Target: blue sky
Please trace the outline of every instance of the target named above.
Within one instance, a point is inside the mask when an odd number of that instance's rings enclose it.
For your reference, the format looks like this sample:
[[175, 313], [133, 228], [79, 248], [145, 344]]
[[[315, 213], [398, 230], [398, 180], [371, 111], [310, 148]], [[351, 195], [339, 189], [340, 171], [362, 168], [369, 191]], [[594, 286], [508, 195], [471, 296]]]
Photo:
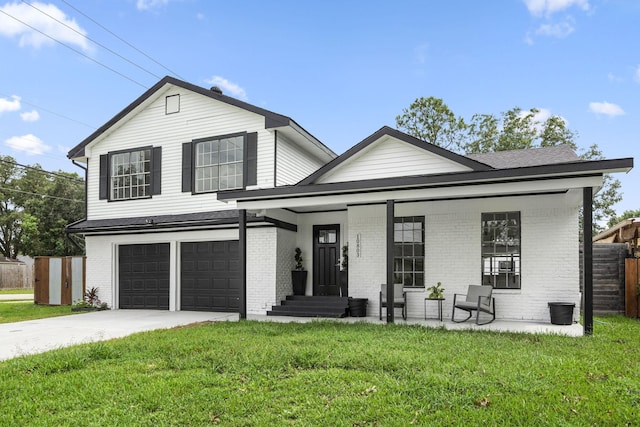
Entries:
[[[544, 115], [561, 115], [578, 135], [577, 144], [584, 148], [597, 143], [606, 158], [639, 157], [640, 96], [640, 2], [633, 0], [557, 0], [339, 1], [95, 0], [0, 1], [0, 153], [25, 164], [39, 163], [44, 169], [82, 172], [65, 157], [69, 150], [167, 74], [206, 87], [216, 84], [230, 95], [284, 115], [288, 115], [339, 154], [385, 125], [395, 127], [395, 117], [416, 98], [432, 96], [442, 98], [455, 113], [468, 119], [475, 113], [499, 113], [515, 107], [540, 109]], [[618, 212], [640, 208], [640, 188], [637, 169], [626, 175], [618, 174], [623, 186], [624, 200], [615, 207]]]

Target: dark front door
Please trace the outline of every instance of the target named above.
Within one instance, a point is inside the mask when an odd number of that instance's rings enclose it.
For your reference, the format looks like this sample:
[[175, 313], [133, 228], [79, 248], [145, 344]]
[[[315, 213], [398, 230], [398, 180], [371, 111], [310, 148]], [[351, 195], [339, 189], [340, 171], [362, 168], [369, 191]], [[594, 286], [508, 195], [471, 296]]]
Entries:
[[313, 227], [313, 239], [314, 243], [313, 248], [313, 295], [331, 295], [340, 296], [339, 278], [340, 246], [340, 225], [317, 225]]

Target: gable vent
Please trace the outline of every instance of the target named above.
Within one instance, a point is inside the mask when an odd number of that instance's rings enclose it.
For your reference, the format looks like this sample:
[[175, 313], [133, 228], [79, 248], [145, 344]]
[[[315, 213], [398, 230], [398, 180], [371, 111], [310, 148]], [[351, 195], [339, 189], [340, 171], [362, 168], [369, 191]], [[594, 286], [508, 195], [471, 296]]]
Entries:
[[217, 86], [213, 86], [209, 89], [212, 91], [220, 94], [223, 94], [223, 91]]

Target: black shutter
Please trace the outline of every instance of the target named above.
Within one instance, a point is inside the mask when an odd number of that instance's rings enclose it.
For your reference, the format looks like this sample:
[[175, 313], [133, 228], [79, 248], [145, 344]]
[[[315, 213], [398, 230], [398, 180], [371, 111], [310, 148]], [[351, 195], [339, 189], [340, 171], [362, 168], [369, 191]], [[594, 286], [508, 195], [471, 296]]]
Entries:
[[247, 133], [247, 141], [246, 148], [247, 146], [246, 161], [246, 172], [245, 185], [243, 186], [257, 185], [257, 133], [256, 132], [252, 133]]
[[151, 163], [152, 171], [151, 186], [152, 184], [151, 193], [152, 195], [156, 195], [161, 194], [161, 151], [162, 151], [161, 147], [154, 147], [153, 149]]
[[192, 143], [183, 143], [182, 150], [182, 192], [192, 192]]
[[109, 179], [108, 160], [108, 155], [100, 155], [99, 162], [99, 199], [104, 200], [109, 198], [108, 183]]

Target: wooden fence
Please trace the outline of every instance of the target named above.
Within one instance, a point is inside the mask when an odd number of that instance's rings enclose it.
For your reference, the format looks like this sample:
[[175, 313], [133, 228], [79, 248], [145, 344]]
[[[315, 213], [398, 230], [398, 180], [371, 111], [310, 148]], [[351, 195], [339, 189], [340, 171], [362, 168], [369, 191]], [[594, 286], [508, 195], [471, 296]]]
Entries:
[[[627, 248], [626, 244], [613, 243], [615, 244], [593, 244], [593, 306], [594, 314], [599, 315], [622, 314], [625, 312], [625, 258], [627, 255]], [[581, 245], [580, 250], [580, 289], [583, 293], [583, 249]]]
[[625, 277], [625, 288], [626, 292], [625, 305], [625, 313], [626, 317], [639, 318], [639, 308], [638, 293], [640, 290], [640, 279], [639, 275], [640, 271], [640, 258], [627, 258], [625, 264], [625, 268], [626, 272]]
[[32, 266], [24, 263], [12, 262], [3, 263], [3, 261], [0, 265], [0, 289], [11, 289], [18, 288], [31, 289], [33, 285], [33, 271]]

